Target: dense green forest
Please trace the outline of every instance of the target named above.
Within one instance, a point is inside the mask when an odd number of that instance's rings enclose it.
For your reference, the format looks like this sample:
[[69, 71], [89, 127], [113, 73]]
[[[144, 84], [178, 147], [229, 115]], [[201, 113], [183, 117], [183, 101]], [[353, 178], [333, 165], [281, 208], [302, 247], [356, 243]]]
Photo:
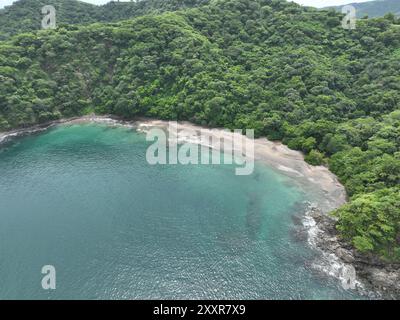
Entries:
[[[61, 24], [56, 30], [46, 30], [16, 35], [9, 40], [0, 42], [0, 131], [29, 126], [54, 119], [90, 113], [114, 114], [129, 118], [141, 115], [166, 119], [189, 120], [197, 124], [233, 128], [254, 128], [257, 135], [283, 141], [291, 148], [303, 151], [310, 164], [327, 164], [346, 186], [350, 199], [349, 203], [334, 213], [339, 217], [338, 228], [344, 238], [362, 252], [377, 254], [387, 260], [400, 260], [400, 21], [393, 17], [359, 20], [355, 31], [341, 28], [342, 15], [334, 11], [321, 11], [278, 0], [213, 0], [207, 3], [173, 12], [154, 12], [125, 21], [84, 25]], [[79, 15], [92, 16], [82, 11]]]
[[146, 14], [180, 10], [193, 7], [202, 4], [208, 3], [210, 0], [150, 0], [134, 2], [110, 2], [102, 6], [98, 6], [80, 1], [72, 0], [19, 0], [12, 5], [0, 10], [0, 40], [4, 40], [13, 35], [25, 32], [35, 31], [41, 28], [41, 8], [46, 5], [53, 5], [57, 12], [57, 24], [61, 26], [64, 24], [88, 24], [98, 22], [112, 22], [132, 18]]
[[[355, 7], [357, 12], [357, 17], [361, 18], [366, 16], [371, 17], [381, 17], [389, 13], [391, 13], [397, 16], [400, 16], [400, 0], [374, 0], [376, 1], [371, 1], [360, 3], [351, 3], [351, 5]], [[333, 7], [329, 7], [341, 12], [343, 6], [337, 6]]]

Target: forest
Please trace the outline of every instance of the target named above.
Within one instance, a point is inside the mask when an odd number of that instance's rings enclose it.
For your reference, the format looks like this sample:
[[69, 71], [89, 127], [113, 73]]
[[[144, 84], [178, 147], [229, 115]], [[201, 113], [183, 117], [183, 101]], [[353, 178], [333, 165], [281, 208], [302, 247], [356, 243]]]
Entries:
[[0, 40], [4, 40], [16, 34], [26, 32], [35, 31], [41, 28], [41, 20], [39, 16], [42, 7], [46, 5], [51, 5], [56, 9], [57, 15], [57, 22], [59, 25], [66, 24], [88, 24], [98, 22], [112, 22], [132, 18], [146, 14], [178, 10], [189, 8], [210, 2], [207, 0], [156, 0], [134, 1], [127, 2], [126, 0], [121, 2], [113, 1], [106, 3], [105, 5], [99, 6], [84, 2], [73, 0], [19, 0], [12, 5], [0, 10]]
[[[358, 20], [356, 30], [342, 29], [343, 15], [333, 10], [317, 10], [281, 0], [143, 1], [127, 5], [131, 10], [117, 10], [118, 3], [109, 4], [114, 10], [101, 13], [104, 8], [79, 3], [73, 11], [61, 12], [57, 30], [37, 30], [41, 17], [28, 19], [27, 24], [17, 18], [31, 15], [20, 11], [26, 0], [22, 0], [0, 12], [0, 28], [3, 39], [0, 43], [0, 131], [26, 127], [56, 119], [92, 113], [117, 115], [129, 119], [139, 116], [188, 121], [209, 127], [254, 128], [256, 135], [282, 141], [292, 149], [301, 150], [310, 164], [328, 166], [346, 187], [350, 202], [333, 213], [338, 217], [337, 229], [342, 237], [362, 253], [375, 255], [386, 261], [400, 261], [400, 20], [391, 14], [378, 18]], [[32, 9], [48, 1], [28, 0]], [[56, 0], [63, 5], [70, 1]]]

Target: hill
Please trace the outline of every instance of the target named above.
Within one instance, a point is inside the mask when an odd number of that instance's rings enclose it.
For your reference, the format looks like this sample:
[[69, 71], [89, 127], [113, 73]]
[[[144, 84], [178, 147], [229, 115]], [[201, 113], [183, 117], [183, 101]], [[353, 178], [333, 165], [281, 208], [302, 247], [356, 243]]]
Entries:
[[13, 3], [12, 5], [0, 10], [0, 40], [5, 39], [14, 34], [38, 30], [41, 28], [41, 21], [42, 19], [41, 8], [46, 5], [53, 5], [57, 11], [57, 17], [58, 23], [66, 23], [70, 24], [85, 23], [92, 23], [98, 21], [98, 9], [96, 6], [83, 2], [72, 0], [20, 0]]
[[[362, 18], [366, 16], [371, 17], [382, 17], [388, 13], [392, 13], [397, 16], [400, 16], [400, 0], [376, 0], [368, 2], [360, 3], [351, 3], [351, 5], [355, 7], [357, 11], [357, 17]], [[341, 12], [343, 6], [338, 6], [334, 7], [327, 7], [332, 8], [340, 12]]]
[[334, 11], [321, 11], [278, 0], [215, 0], [207, 4], [172, 12], [154, 13], [119, 22], [84, 25], [62, 25], [56, 30], [45, 30], [18, 35], [0, 43], [0, 130], [29, 126], [55, 119], [91, 113], [120, 115], [126, 118], [145, 116], [177, 120], [188, 120], [198, 124], [231, 128], [255, 128], [256, 135], [281, 140], [291, 148], [303, 151], [310, 164], [327, 164], [346, 186], [351, 201], [338, 211], [338, 227], [343, 238], [363, 253], [373, 253], [387, 260], [400, 260], [400, 74], [400, 22], [392, 17], [360, 20], [355, 30], [344, 30], [341, 26], [342, 15]]
[[75, 0], [18, 0], [11, 5], [0, 10], [0, 40], [4, 40], [15, 34], [32, 31], [40, 30], [42, 17], [41, 8], [46, 5], [53, 5], [57, 12], [57, 25], [70, 24], [88, 24], [96, 22], [110, 22], [123, 20], [151, 13], [158, 13], [188, 8], [208, 2], [208, 0], [171, 0], [167, 1], [161, 0], [149, 0], [137, 2], [110, 2], [102, 6], [98, 6]]

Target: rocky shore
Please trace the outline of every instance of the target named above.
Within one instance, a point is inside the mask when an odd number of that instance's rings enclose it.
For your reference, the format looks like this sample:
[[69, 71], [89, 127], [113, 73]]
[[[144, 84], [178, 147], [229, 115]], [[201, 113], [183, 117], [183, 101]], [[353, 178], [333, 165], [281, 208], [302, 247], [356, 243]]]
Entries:
[[25, 136], [44, 131], [58, 124], [60, 124], [72, 121], [80, 118], [71, 118], [67, 119], [64, 119], [56, 120], [36, 125], [31, 127], [18, 129], [6, 132], [0, 132], [0, 144], [4, 143], [12, 139], [19, 137]]
[[33, 126], [27, 128], [23, 128], [10, 131], [6, 132], [0, 132], [0, 145], [15, 138], [21, 137], [37, 133], [42, 132], [50, 128], [60, 124], [65, 124], [84, 123], [91, 122], [108, 123], [111, 125], [123, 125], [128, 122], [120, 120], [117, 117], [107, 116], [87, 115], [87, 116], [76, 117], [60, 119], [51, 121]]
[[334, 218], [324, 213], [315, 206], [310, 206], [305, 219], [305, 226], [308, 231], [310, 244], [321, 251], [321, 257], [314, 267], [337, 278], [342, 282], [343, 287], [357, 290], [363, 295], [373, 299], [400, 299], [400, 264], [394, 264], [384, 262], [373, 256], [368, 256], [360, 253], [339, 238], [335, 227], [336, 221]]

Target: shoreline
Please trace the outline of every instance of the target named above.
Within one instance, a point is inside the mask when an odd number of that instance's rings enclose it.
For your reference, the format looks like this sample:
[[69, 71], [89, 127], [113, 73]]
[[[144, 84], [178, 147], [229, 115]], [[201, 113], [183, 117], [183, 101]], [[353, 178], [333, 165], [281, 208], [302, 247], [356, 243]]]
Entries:
[[365, 255], [361, 254], [350, 245], [342, 241], [338, 236], [335, 226], [335, 220], [331, 217], [325, 214], [315, 206], [310, 206], [306, 214], [306, 221], [309, 221], [308, 229], [310, 234], [309, 241], [313, 241], [313, 245], [323, 254], [319, 264], [315, 266], [318, 269], [329, 269], [331, 274], [336, 277], [341, 278], [342, 284], [347, 285], [346, 280], [350, 280], [352, 275], [357, 276], [352, 279], [352, 283], [360, 294], [371, 299], [383, 299], [396, 300], [400, 298], [400, 263], [393, 263], [385, 262], [374, 256]]
[[38, 124], [30, 127], [18, 129], [16, 129], [4, 132], [0, 132], [0, 146], [14, 138], [16, 138], [32, 134], [48, 130], [50, 128], [57, 125], [72, 122], [77, 120], [82, 119], [82, 120], [87, 118], [88, 122], [90, 119], [86, 116], [84, 117], [78, 117], [66, 118], [50, 121], [42, 124]]
[[[316, 195], [317, 200], [315, 204], [308, 203], [308, 210], [304, 213], [302, 228], [306, 232], [308, 245], [319, 253], [319, 257], [312, 264], [314, 269], [339, 280], [343, 287], [354, 289], [362, 295], [372, 298], [382, 298], [382, 293], [388, 289], [380, 285], [371, 272], [365, 270], [375, 267], [364, 260], [351, 249], [339, 241], [334, 225], [336, 221], [327, 214], [338, 208], [347, 202], [347, 196], [344, 186], [340, 184], [338, 178], [324, 166], [311, 166], [305, 162], [303, 154], [299, 151], [291, 150], [280, 142], [273, 142], [264, 137], [254, 139], [254, 160], [266, 165], [297, 182], [302, 189]], [[139, 118], [129, 121], [113, 116], [105, 116], [90, 115], [58, 120], [27, 128], [0, 133], [0, 146], [5, 143], [15, 138], [41, 132], [55, 126], [63, 124], [100, 123], [116, 126], [124, 126], [133, 128], [139, 132], [145, 133], [152, 128], [168, 129], [168, 121], [145, 118]], [[198, 126], [186, 121], [178, 122], [178, 130], [188, 130], [199, 134], [200, 130], [204, 130], [211, 136], [221, 138], [232, 139], [232, 133], [221, 128], [213, 129]], [[193, 136], [185, 136], [179, 141], [202, 144], [201, 139], [193, 140]], [[380, 273], [379, 281], [390, 276], [382, 274], [383, 270], [374, 268]], [[210, 145], [211, 148], [217, 147], [223, 153], [223, 147]], [[351, 274], [351, 286], [347, 287], [349, 278]], [[242, 139], [248, 139], [244, 135]]]
[[[319, 192], [323, 196], [324, 202], [319, 204], [320, 209], [326, 213], [335, 209], [341, 206], [347, 202], [347, 195], [344, 186], [340, 184], [337, 177], [324, 166], [312, 166], [305, 162], [303, 154], [299, 151], [292, 150], [280, 142], [273, 142], [264, 137], [254, 139], [254, 160], [267, 165], [282, 174], [300, 182], [301, 186], [306, 188], [312, 186], [315, 192]], [[200, 134], [200, 130], [204, 130], [210, 136], [226, 140], [232, 140], [232, 133], [226, 130], [219, 128], [212, 129], [193, 124], [189, 122], [183, 121], [178, 123], [179, 130], [188, 130]], [[138, 128], [138, 131], [145, 132], [152, 128], [161, 128], [168, 129], [168, 121], [148, 119], [140, 119], [132, 123]], [[181, 141], [202, 144], [202, 140], [189, 136], [180, 137]], [[223, 147], [210, 144], [212, 148], [217, 148], [223, 152]], [[241, 136], [247, 142], [249, 138]]]
[[[339, 207], [347, 202], [347, 195], [345, 189], [339, 182], [337, 177], [324, 166], [311, 166], [305, 162], [303, 154], [299, 151], [291, 150], [280, 142], [275, 142], [267, 140], [267, 138], [258, 138], [254, 140], [254, 160], [266, 164], [272, 168], [287, 176], [302, 182], [302, 187], [314, 186], [315, 190], [324, 196], [324, 203], [320, 203], [320, 208], [325, 212], [331, 211]], [[107, 115], [105, 116], [89, 115], [80, 117], [67, 118], [53, 121], [27, 128], [19, 129], [6, 132], [0, 132], [0, 145], [14, 138], [41, 132], [60, 124], [74, 124], [92, 122], [105, 123], [111, 125], [119, 125], [131, 127], [136, 129], [140, 132], [145, 132], [152, 128], [168, 128], [168, 121], [145, 118], [139, 118], [128, 121], [112, 116]], [[180, 131], [185, 130], [189, 130], [197, 133], [201, 130], [204, 130], [211, 136], [228, 139], [232, 139], [232, 134], [221, 128], [212, 129], [192, 124], [193, 123], [183, 121], [178, 123]], [[195, 140], [188, 136], [184, 136], [181, 141], [203, 144], [199, 139]], [[220, 146], [210, 146], [213, 148], [218, 148], [223, 151]], [[250, 140], [244, 136], [243, 139]]]

